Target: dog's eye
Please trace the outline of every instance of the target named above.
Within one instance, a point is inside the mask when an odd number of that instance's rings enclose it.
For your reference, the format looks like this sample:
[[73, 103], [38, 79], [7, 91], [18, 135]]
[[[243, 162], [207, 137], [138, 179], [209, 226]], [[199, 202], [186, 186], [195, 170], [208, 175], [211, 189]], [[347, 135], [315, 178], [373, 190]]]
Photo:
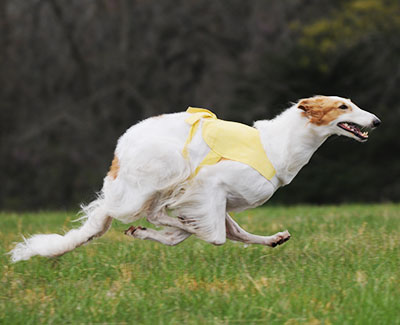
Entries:
[[348, 109], [348, 106], [344, 104], [343, 103], [342, 105], [338, 107], [341, 109]]

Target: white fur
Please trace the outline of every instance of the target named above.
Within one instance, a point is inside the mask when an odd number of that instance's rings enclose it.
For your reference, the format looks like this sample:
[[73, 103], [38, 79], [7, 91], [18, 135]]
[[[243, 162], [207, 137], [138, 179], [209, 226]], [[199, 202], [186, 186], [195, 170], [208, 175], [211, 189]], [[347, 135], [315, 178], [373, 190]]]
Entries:
[[295, 104], [273, 120], [264, 120], [255, 122], [254, 127], [259, 130], [264, 148], [277, 173], [270, 182], [249, 166], [235, 161], [224, 160], [217, 164], [203, 167], [195, 178], [190, 177], [198, 165], [210, 150], [201, 137], [201, 124], [189, 147], [189, 160], [184, 159], [182, 152], [190, 127], [185, 121], [188, 113], [169, 114], [145, 120], [133, 126], [119, 139], [115, 154], [118, 158], [120, 167], [117, 177], [106, 176], [100, 197], [84, 209], [86, 216], [82, 227], [70, 231], [63, 236], [54, 234], [46, 235], [35, 235], [19, 244], [11, 251], [12, 261], [26, 260], [35, 255], [51, 257], [61, 255], [105, 233], [111, 224], [111, 217], [128, 224], [144, 216], [152, 223], [167, 227], [161, 231], [131, 227], [126, 233], [137, 238], [155, 240], [168, 245], [175, 245], [193, 234], [204, 240], [217, 245], [223, 244], [227, 238], [248, 243], [256, 243], [271, 246], [282, 243], [291, 237], [287, 231], [271, 236], [258, 236], [247, 233], [226, 214], [233, 210], [238, 211], [257, 206], [268, 200], [279, 187], [288, 184], [308, 161], [320, 145], [332, 134], [355, 137], [336, 126], [339, 121], [353, 122], [363, 126], [370, 126], [376, 117], [372, 114], [362, 110], [348, 100], [338, 97], [330, 97], [343, 101], [353, 109], [328, 125], [321, 126], [313, 125]]

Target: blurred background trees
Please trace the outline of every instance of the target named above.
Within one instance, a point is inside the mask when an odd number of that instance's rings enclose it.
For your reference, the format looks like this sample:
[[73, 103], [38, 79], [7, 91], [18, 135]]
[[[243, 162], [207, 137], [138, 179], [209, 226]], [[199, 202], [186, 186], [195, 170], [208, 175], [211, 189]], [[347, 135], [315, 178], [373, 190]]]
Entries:
[[323, 0], [253, 1], [169, 0], [159, 1], [97, 0], [1, 0], [0, 5], [0, 154], [0, 207], [4, 209], [68, 208], [93, 198], [93, 193], [101, 188], [102, 180], [110, 164], [117, 139], [130, 126], [140, 120], [155, 114], [185, 110], [188, 105], [211, 108], [220, 118], [249, 123], [257, 119], [271, 118], [300, 98], [319, 94], [349, 97], [361, 107], [377, 114], [383, 121], [382, 127], [373, 134], [367, 145], [336, 137], [328, 140], [289, 187], [278, 192], [272, 201], [295, 203], [330, 203], [354, 201], [398, 201], [400, 197], [400, 142], [397, 133], [400, 122], [400, 3], [396, 0], [363, 0], [333, 1]]

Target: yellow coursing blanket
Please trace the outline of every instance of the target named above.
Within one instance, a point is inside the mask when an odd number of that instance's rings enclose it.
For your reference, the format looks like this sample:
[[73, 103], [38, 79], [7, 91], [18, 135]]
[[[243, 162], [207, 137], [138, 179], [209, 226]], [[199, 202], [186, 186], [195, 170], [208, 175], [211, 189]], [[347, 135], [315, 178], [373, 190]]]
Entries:
[[272, 179], [276, 172], [268, 158], [261, 143], [259, 131], [252, 127], [239, 123], [226, 121], [218, 119], [215, 114], [205, 109], [189, 107], [186, 111], [191, 114], [185, 121], [191, 125], [189, 135], [184, 146], [183, 153], [184, 157], [188, 159], [188, 146], [196, 132], [198, 128], [200, 120], [204, 119], [202, 127], [202, 135], [204, 140], [211, 149], [209, 153], [200, 164], [194, 174], [195, 176], [203, 165], [210, 165], [215, 164], [222, 159], [231, 160], [241, 162], [250, 166], [256, 170], [268, 180]]

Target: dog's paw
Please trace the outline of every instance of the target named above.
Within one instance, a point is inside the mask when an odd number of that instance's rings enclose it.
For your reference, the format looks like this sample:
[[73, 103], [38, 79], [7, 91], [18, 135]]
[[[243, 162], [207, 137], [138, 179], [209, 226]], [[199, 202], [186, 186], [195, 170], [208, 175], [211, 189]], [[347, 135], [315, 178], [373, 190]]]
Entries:
[[132, 226], [125, 230], [124, 233], [125, 235], [130, 236], [137, 238], [141, 238], [140, 233], [143, 233], [141, 232], [146, 231], [146, 228], [139, 226]]
[[269, 243], [269, 246], [274, 247], [275, 247], [284, 243], [290, 239], [291, 237], [290, 233], [286, 230], [282, 232], [280, 232], [278, 233], [273, 236], [273, 240]]

